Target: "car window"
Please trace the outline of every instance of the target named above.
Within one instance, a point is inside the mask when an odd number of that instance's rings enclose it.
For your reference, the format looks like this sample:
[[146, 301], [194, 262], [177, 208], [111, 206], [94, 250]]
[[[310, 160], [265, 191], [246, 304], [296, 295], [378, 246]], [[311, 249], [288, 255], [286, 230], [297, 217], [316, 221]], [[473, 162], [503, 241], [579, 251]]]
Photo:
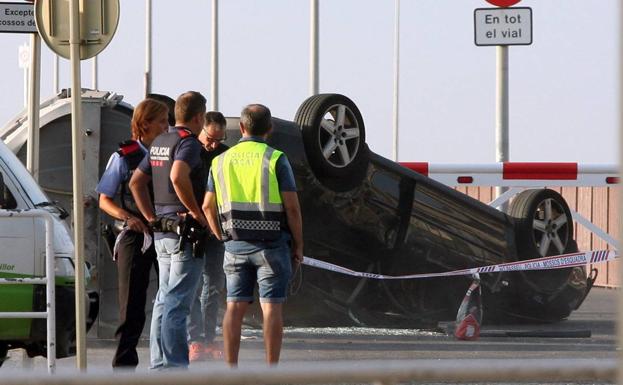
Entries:
[[399, 184], [400, 180], [394, 176], [390, 174], [380, 170], [376, 170], [371, 178], [372, 185], [375, 190], [381, 194], [395, 201], [396, 205], [399, 199], [400, 193], [400, 186]]

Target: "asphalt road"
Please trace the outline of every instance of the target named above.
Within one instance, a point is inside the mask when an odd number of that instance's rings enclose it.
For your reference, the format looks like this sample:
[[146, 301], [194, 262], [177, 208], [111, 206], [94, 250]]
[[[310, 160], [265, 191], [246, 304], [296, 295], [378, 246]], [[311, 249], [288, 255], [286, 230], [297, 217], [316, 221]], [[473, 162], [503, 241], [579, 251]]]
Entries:
[[[437, 331], [427, 331], [408, 329], [336, 328], [286, 328], [282, 356], [283, 365], [297, 363], [346, 360], [353, 361], [372, 360], [418, 360], [433, 359], [446, 360], [469, 359], [485, 360], [492, 359], [537, 359], [541, 360], [566, 358], [571, 359], [613, 359], [617, 358], [616, 317], [617, 290], [594, 288], [580, 309], [574, 312], [568, 320], [552, 324], [526, 325], [499, 325], [482, 327], [482, 337], [475, 341], [458, 341], [442, 331], [444, 325]], [[244, 329], [239, 365], [263, 365], [263, 343], [260, 329]], [[110, 370], [110, 363], [116, 343], [111, 340], [88, 340], [87, 360], [89, 370]], [[46, 372], [46, 362], [45, 358], [25, 359], [21, 350], [10, 351], [9, 359], [0, 370], [5, 374], [27, 371]], [[139, 350], [140, 364], [137, 370], [147, 371], [149, 356], [148, 341], [142, 341]], [[210, 361], [203, 363], [192, 363], [191, 368], [220, 370], [226, 368], [222, 362]], [[57, 360], [58, 371], [70, 371], [75, 367], [75, 357]], [[544, 333], [570, 334], [564, 338], [542, 337]], [[518, 332], [528, 333], [528, 336], [513, 336]], [[570, 337], [575, 334], [584, 335], [583, 337]], [[576, 382], [584, 384], [592, 382]]]

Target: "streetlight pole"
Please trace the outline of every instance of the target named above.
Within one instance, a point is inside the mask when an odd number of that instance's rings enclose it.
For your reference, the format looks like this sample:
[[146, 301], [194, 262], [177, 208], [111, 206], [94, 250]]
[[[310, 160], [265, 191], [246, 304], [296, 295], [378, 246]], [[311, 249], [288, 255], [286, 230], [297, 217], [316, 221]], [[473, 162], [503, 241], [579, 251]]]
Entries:
[[319, 47], [318, 49], [319, 41], [319, 26], [318, 15], [319, 7], [318, 0], [310, 0], [310, 55], [309, 90], [310, 95], [318, 94], [319, 90]]
[[400, 45], [400, 0], [395, 0], [395, 12], [394, 35], [394, 82], [393, 105], [393, 160], [397, 162], [399, 157], [399, 67], [400, 59], [399, 61]]
[[212, 0], [212, 21], [211, 64], [211, 86], [212, 84], [211, 93], [211, 111], [218, 111], [219, 107], [218, 98], [219, 78], [218, 55], [218, 0]]
[[152, 25], [152, 0], [146, 0], [146, 40], [145, 63], [144, 93], [145, 97], [152, 92]]

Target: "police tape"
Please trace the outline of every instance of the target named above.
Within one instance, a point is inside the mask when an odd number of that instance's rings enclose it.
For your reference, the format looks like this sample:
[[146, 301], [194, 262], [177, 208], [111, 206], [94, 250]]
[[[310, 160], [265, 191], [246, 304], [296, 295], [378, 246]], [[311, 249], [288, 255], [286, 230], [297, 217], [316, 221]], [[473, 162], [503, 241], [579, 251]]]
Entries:
[[350, 269], [327, 262], [304, 256], [303, 264], [309, 266], [331, 271], [352, 276], [374, 279], [394, 280], [401, 279], [411, 279], [454, 276], [490, 273], [541, 270], [547, 270], [574, 267], [613, 261], [619, 257], [615, 250], [599, 250], [595, 251], [580, 252], [561, 255], [544, 257], [533, 259], [465, 269], [450, 271], [446, 272], [413, 274], [397, 276], [355, 271]]

